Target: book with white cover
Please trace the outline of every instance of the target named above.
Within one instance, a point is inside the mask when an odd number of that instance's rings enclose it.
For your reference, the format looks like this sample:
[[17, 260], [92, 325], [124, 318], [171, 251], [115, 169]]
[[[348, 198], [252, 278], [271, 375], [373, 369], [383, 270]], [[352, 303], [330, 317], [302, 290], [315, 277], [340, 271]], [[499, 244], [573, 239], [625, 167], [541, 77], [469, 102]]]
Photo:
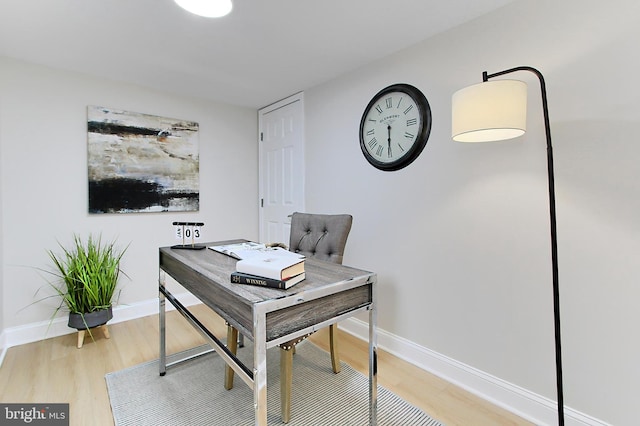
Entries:
[[305, 271], [304, 266], [304, 255], [294, 253], [277, 247], [253, 251], [249, 256], [244, 258], [236, 263], [236, 270], [243, 273], [258, 276], [280, 280], [286, 280]]

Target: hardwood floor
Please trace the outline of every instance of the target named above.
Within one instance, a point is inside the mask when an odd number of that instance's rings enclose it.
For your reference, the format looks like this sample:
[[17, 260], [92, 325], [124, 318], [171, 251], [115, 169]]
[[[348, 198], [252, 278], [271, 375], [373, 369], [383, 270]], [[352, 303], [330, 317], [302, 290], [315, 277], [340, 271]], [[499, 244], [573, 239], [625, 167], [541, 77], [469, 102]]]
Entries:
[[[88, 336], [82, 349], [76, 349], [76, 333], [10, 348], [0, 369], [0, 403], [70, 403], [70, 424], [80, 426], [114, 425], [104, 377], [106, 373], [122, 369], [158, 358], [158, 321], [156, 315], [108, 326], [112, 337], [106, 340], [100, 331], [94, 334], [95, 342]], [[378, 383], [448, 425], [530, 425], [520, 418], [383, 351], [379, 351]], [[174, 353], [205, 342], [175, 310], [167, 313], [167, 353]], [[367, 343], [340, 331], [340, 352], [342, 361], [368, 375]], [[216, 335], [225, 336], [226, 330], [223, 320], [201, 304], [191, 309]], [[328, 334], [323, 330], [311, 336], [310, 340], [324, 349], [328, 349]]]

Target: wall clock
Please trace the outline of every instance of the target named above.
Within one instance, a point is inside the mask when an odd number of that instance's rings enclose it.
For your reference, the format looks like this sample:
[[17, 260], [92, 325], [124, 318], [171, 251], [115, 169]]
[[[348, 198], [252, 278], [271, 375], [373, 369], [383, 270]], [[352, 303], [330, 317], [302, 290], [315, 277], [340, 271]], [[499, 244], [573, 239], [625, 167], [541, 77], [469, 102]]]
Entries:
[[360, 124], [360, 146], [365, 157], [369, 163], [380, 170], [393, 171], [401, 169], [412, 163], [420, 154], [423, 150], [429, 137], [432, 121], [430, 106], [424, 94], [416, 87], [406, 84], [394, 84], [383, 89], [373, 97], [365, 109]]

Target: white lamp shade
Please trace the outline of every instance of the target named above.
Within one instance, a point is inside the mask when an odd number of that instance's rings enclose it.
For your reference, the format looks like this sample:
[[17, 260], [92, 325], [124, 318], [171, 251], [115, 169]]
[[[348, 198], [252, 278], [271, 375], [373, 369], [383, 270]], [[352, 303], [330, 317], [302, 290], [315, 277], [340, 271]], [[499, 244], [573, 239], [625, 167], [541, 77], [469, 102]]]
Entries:
[[226, 15], [232, 11], [232, 4], [231, 0], [173, 0], [182, 8], [194, 14], [205, 17], [221, 17]]
[[516, 80], [495, 80], [470, 86], [455, 92], [452, 98], [452, 139], [461, 142], [480, 142], [504, 140], [518, 137], [525, 133], [526, 129], [527, 83]]

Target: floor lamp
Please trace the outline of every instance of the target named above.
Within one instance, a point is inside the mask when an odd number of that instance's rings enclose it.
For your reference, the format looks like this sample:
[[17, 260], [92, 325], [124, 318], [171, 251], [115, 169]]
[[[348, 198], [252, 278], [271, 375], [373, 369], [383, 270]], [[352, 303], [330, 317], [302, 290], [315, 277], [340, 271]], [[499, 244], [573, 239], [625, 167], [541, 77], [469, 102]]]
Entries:
[[489, 83], [488, 79], [519, 71], [528, 71], [536, 75], [540, 81], [547, 148], [548, 184], [549, 199], [554, 312], [556, 376], [558, 417], [558, 425], [564, 425], [564, 412], [562, 370], [558, 275], [557, 242], [553, 158], [545, 79], [537, 69], [525, 65], [490, 74], [483, 72], [483, 82], [457, 91], [452, 98], [452, 140], [463, 142], [480, 142], [504, 140], [521, 136], [526, 131], [526, 107], [527, 87], [524, 82], [515, 80], [496, 80]]

